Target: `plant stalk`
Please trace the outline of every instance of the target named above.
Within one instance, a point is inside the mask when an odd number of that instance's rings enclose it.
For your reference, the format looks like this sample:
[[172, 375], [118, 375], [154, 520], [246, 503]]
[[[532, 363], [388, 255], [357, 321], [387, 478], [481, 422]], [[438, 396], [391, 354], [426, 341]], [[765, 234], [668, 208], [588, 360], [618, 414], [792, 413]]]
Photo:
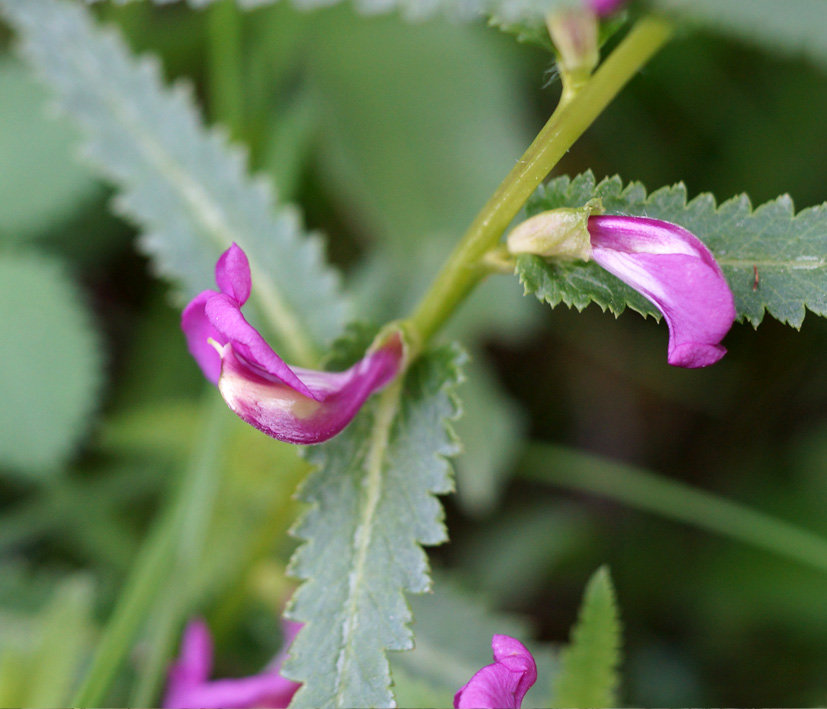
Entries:
[[609, 56], [590, 79], [559, 105], [547, 123], [477, 216], [413, 313], [409, 322], [423, 345], [439, 329], [460, 303], [489, 271], [482, 262], [486, 253], [496, 247], [503, 233], [529, 197], [576, 141], [634, 75], [669, 39], [672, 33], [672, 25], [662, 18], [648, 17], [640, 21]]

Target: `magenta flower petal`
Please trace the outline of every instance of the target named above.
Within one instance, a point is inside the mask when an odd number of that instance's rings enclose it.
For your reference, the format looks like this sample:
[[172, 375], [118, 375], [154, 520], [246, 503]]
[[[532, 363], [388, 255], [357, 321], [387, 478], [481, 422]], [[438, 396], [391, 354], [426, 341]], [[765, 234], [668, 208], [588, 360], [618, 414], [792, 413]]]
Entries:
[[249, 324], [240, 310], [252, 291], [249, 263], [243, 251], [234, 244], [221, 257], [216, 266], [216, 278], [220, 291], [204, 291], [191, 301], [182, 314], [182, 326], [191, 353], [208, 379], [217, 385], [231, 409], [244, 420], [272, 437], [292, 443], [311, 444], [324, 441], [341, 431], [353, 418], [370, 395], [386, 384], [398, 373], [404, 355], [401, 337], [394, 333], [346, 372], [331, 373], [290, 367], [277, 355], [253, 326]]
[[727, 352], [720, 342], [729, 330], [736, 316], [733, 295], [719, 266], [705, 245], [686, 229], [671, 223], [642, 217], [592, 216], [588, 221], [593, 258], [599, 265], [619, 278], [653, 302], [664, 315], [669, 328], [668, 362], [672, 365], [689, 368], [704, 367], [716, 362]]
[[212, 665], [212, 642], [206, 624], [199, 619], [188, 624], [183, 636], [180, 657], [170, 668], [167, 690], [163, 706], [169, 709], [205, 709], [267, 707], [281, 708], [287, 706], [300, 685], [281, 676], [279, 672], [290, 644], [301, 625], [284, 621], [285, 645], [274, 661], [260, 674], [243, 678], [208, 681]]
[[480, 669], [454, 696], [454, 709], [519, 709], [526, 693], [537, 679], [536, 665], [533, 657], [524, 645], [515, 639], [505, 635], [494, 635], [492, 639], [492, 649], [495, 662]]
[[398, 336], [393, 336], [385, 346], [369, 354], [346, 372], [332, 373], [295, 368], [290, 372], [300, 375], [302, 387], [309, 391], [309, 397], [279, 379], [253, 370], [236, 354], [233, 343], [226, 345], [222, 351], [222, 372], [218, 388], [230, 408], [242, 419], [268, 435], [283, 441], [299, 444], [312, 444], [326, 440], [337, 434], [351, 421], [368, 397], [396, 375], [402, 356], [402, 345]]
[[244, 251], [234, 243], [228, 250], [223, 253], [216, 264], [215, 275], [216, 282], [222, 292], [238, 301], [239, 305], [243, 305], [249, 298], [251, 290], [251, 277], [249, 263]]
[[603, 17], [615, 12], [619, 7], [623, 5], [626, 0], [588, 0], [588, 4], [590, 7], [598, 16]]
[[207, 379], [217, 386], [221, 370], [221, 359], [214, 347], [210, 343], [211, 339], [220, 345], [226, 344], [227, 338], [212, 326], [207, 317], [205, 309], [206, 303], [217, 294], [213, 291], [207, 290], [197, 295], [184, 309], [181, 320], [181, 327], [186, 336], [189, 351], [196, 361]]

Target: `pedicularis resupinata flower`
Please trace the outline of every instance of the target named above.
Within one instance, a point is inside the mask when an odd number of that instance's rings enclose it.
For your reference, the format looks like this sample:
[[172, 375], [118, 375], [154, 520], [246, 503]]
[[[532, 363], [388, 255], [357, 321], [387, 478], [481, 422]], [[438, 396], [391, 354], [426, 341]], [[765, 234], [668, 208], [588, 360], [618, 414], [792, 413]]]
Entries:
[[538, 677], [534, 658], [524, 645], [514, 638], [504, 635], [494, 635], [492, 639], [492, 649], [495, 662], [480, 669], [455, 695], [454, 704], [455, 709], [519, 709], [526, 693], [533, 685]]
[[708, 248], [694, 235], [682, 227], [668, 222], [642, 217], [612, 216], [591, 216], [594, 206], [578, 209], [562, 209], [541, 213], [518, 225], [508, 237], [508, 249], [512, 254], [531, 253], [552, 260], [591, 259], [649, 299], [663, 313], [669, 328], [668, 363], [687, 368], [705, 367], [716, 362], [727, 352], [720, 344], [736, 317], [733, 295], [721, 270]]
[[283, 620], [284, 645], [281, 651], [261, 674], [235, 679], [209, 680], [213, 662], [212, 640], [206, 624], [201, 620], [193, 620], [187, 626], [183, 634], [179, 657], [170, 667], [167, 687], [163, 705], [168, 709], [243, 709], [255, 707], [281, 708], [287, 707], [300, 684], [282, 677], [279, 672], [290, 645], [301, 627], [300, 623]]
[[196, 296], [183, 311], [181, 324], [191, 353], [208, 379], [217, 385], [228, 406], [242, 419], [273, 438], [292, 443], [311, 444], [322, 442], [339, 433], [353, 418], [370, 395], [390, 381], [399, 371], [403, 355], [402, 341], [397, 333], [392, 334], [345, 372], [326, 372], [288, 366], [273, 350], [254, 327], [248, 323], [240, 310], [251, 294], [251, 277], [248, 259], [241, 248], [234, 244], [218, 260], [214, 274], [220, 291], [207, 290]]

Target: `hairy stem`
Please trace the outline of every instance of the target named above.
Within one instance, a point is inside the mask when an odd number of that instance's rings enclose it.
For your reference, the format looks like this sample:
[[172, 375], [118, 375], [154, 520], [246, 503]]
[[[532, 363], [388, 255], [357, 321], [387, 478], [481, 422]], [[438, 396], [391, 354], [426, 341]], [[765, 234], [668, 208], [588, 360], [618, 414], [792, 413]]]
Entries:
[[557, 108], [547, 123], [477, 216], [411, 316], [410, 323], [423, 343], [431, 337], [488, 271], [481, 262], [486, 253], [496, 246], [505, 230], [528, 198], [575, 142], [633, 76], [668, 40], [672, 32], [671, 24], [661, 18], [649, 17], [640, 21], [587, 82]]

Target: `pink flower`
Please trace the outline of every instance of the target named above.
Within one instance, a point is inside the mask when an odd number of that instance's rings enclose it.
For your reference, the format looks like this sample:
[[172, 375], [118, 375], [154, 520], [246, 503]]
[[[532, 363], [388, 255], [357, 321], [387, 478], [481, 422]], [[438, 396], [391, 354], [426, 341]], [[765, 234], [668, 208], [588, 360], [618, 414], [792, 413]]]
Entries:
[[494, 635], [492, 639], [492, 649], [495, 662], [480, 669], [454, 696], [454, 709], [519, 709], [526, 693], [535, 682], [537, 678], [536, 664], [532, 655], [518, 640], [505, 635]]
[[706, 246], [686, 229], [672, 223], [641, 217], [607, 216], [590, 216], [587, 221], [594, 261], [652, 301], [663, 314], [669, 327], [668, 363], [672, 365], [689, 368], [704, 367], [716, 362], [727, 352], [720, 342], [729, 330], [736, 316], [733, 295], [719, 266]]
[[181, 323], [191, 353], [208, 379], [217, 385], [228, 406], [242, 419], [270, 436], [289, 443], [310, 444], [325, 441], [340, 432], [353, 418], [370, 395], [390, 381], [399, 371], [403, 355], [402, 341], [398, 334], [392, 335], [345, 372], [325, 372], [288, 366], [245, 319], [240, 309], [251, 293], [251, 278], [248, 260], [242, 249], [233, 244], [218, 260], [214, 274], [220, 291], [207, 290], [196, 296], [183, 311]]
[[263, 672], [250, 677], [209, 681], [213, 658], [213, 648], [209, 631], [204, 621], [199, 619], [188, 624], [183, 635], [179, 657], [170, 667], [167, 688], [163, 706], [168, 709], [236, 709], [244, 709], [254, 707], [286, 707], [301, 684], [286, 679], [278, 673], [287, 655], [287, 650], [301, 627], [300, 623], [283, 621], [285, 640], [284, 647]]
[[511, 254], [532, 254], [553, 261], [592, 260], [649, 299], [664, 315], [669, 328], [668, 363], [688, 368], [704, 367], [717, 362], [727, 351], [720, 344], [736, 318], [733, 295], [721, 270], [708, 248], [693, 234], [676, 224], [643, 217], [611, 216], [590, 216], [601, 205], [590, 203], [580, 208], [560, 208], [537, 214], [514, 228], [508, 237], [508, 249]]

